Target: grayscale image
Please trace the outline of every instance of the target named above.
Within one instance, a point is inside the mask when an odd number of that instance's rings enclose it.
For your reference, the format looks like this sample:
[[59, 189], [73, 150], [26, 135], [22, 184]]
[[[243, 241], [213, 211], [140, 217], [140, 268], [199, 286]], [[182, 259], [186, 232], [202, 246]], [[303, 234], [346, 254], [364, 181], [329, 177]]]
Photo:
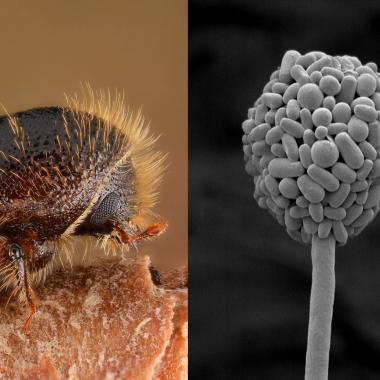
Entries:
[[372, 2], [309, 2], [189, 1], [189, 18], [190, 225], [189, 234], [192, 275], [192, 302], [191, 323], [197, 327], [192, 330], [190, 372], [196, 378], [221, 379], [380, 379], [380, 366], [377, 359], [380, 354], [380, 275], [379, 238], [380, 220], [377, 216], [380, 200], [380, 72], [380, 52], [378, 48], [380, 4]]

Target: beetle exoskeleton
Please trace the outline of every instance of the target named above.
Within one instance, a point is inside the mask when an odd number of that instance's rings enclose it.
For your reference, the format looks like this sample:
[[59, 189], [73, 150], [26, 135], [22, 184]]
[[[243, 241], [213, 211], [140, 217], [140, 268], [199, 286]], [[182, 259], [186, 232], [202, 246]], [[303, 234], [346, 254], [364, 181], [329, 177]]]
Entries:
[[167, 224], [151, 210], [157, 199], [157, 187], [163, 174], [165, 155], [152, 149], [155, 139], [144, 124], [140, 112], [135, 118], [127, 113], [120, 94], [112, 102], [110, 97], [101, 92], [95, 94], [91, 90], [81, 103], [77, 98], [67, 98], [67, 107], [48, 107], [36, 108], [0, 117], [0, 269], [3, 281], [2, 287], [12, 287], [22, 301], [27, 301], [30, 307], [30, 315], [23, 327], [27, 327], [35, 311], [33, 289], [33, 282], [47, 272], [62, 243], [70, 236], [87, 235], [132, 246], [138, 241], [156, 236], [165, 230]]

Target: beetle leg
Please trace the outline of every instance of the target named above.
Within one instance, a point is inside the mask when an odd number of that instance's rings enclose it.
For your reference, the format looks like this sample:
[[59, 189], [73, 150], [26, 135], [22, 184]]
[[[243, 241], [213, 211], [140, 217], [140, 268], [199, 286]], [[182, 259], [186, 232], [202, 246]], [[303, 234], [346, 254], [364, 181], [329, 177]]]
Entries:
[[149, 238], [158, 236], [166, 230], [168, 223], [166, 222], [159, 222], [161, 223], [154, 224], [150, 226], [145, 230], [137, 235], [131, 236], [125, 231], [118, 226], [114, 226], [111, 235], [116, 235], [123, 243], [127, 244], [131, 244], [138, 241]]
[[17, 284], [24, 293], [26, 300], [30, 310], [29, 315], [25, 322], [23, 326], [23, 331], [27, 332], [30, 324], [33, 317], [36, 312], [36, 307], [34, 301], [34, 293], [29, 283], [28, 275], [27, 270], [25, 263], [25, 256], [23, 251], [21, 247], [17, 244], [12, 244], [9, 251], [9, 255], [15, 266]]
[[37, 311], [34, 300], [34, 293], [32, 289], [28, 283], [24, 289], [26, 296], [27, 301], [29, 308], [29, 313], [28, 317], [24, 323], [23, 328], [24, 333], [28, 332], [29, 327], [34, 315]]

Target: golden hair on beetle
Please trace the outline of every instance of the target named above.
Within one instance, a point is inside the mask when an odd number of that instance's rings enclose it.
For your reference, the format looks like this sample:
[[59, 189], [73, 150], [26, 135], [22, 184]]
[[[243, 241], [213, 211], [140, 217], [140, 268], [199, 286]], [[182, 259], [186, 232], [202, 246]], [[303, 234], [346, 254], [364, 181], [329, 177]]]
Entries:
[[[94, 116], [106, 122], [103, 127], [106, 132], [105, 139], [113, 127], [116, 127], [122, 139], [122, 149], [124, 152], [123, 156], [116, 163], [115, 167], [121, 167], [128, 158], [132, 160], [135, 173], [136, 187], [136, 201], [139, 206], [139, 214], [134, 219], [137, 225], [144, 229], [147, 226], [151, 218], [158, 219], [158, 217], [152, 210], [157, 201], [158, 193], [157, 189], [162, 179], [166, 167], [165, 162], [167, 155], [160, 152], [154, 151], [154, 144], [158, 138], [150, 134], [150, 130], [149, 125], [146, 125], [140, 109], [135, 117], [124, 105], [124, 93], [116, 92], [113, 100], [109, 90], [106, 92], [101, 90], [97, 91], [92, 90], [88, 83], [82, 87], [82, 92], [81, 96], [76, 95], [72, 96], [65, 95], [68, 108], [72, 111], [74, 117], [81, 128], [85, 129], [89, 122]], [[79, 222], [87, 215], [85, 211], [75, 223]]]

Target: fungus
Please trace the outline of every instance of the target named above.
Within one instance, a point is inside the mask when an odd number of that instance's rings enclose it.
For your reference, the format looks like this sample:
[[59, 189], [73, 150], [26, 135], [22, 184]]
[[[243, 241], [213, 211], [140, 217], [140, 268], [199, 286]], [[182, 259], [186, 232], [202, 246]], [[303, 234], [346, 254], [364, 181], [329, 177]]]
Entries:
[[333, 56], [320, 52], [310, 52], [303, 55], [293, 49], [284, 54], [280, 67], [273, 72], [262, 94], [248, 111], [248, 118], [242, 125], [244, 133], [243, 140], [246, 172], [254, 178], [255, 189], [254, 196], [260, 207], [268, 210], [287, 231], [292, 238], [304, 244], [311, 244], [312, 270], [312, 280], [305, 376], [306, 380], [327, 379], [335, 285], [335, 247], [345, 245], [349, 237], [357, 236], [374, 218], [379, 211], [380, 195], [380, 74], [377, 70], [377, 65], [371, 62], [364, 65], [355, 56]]

